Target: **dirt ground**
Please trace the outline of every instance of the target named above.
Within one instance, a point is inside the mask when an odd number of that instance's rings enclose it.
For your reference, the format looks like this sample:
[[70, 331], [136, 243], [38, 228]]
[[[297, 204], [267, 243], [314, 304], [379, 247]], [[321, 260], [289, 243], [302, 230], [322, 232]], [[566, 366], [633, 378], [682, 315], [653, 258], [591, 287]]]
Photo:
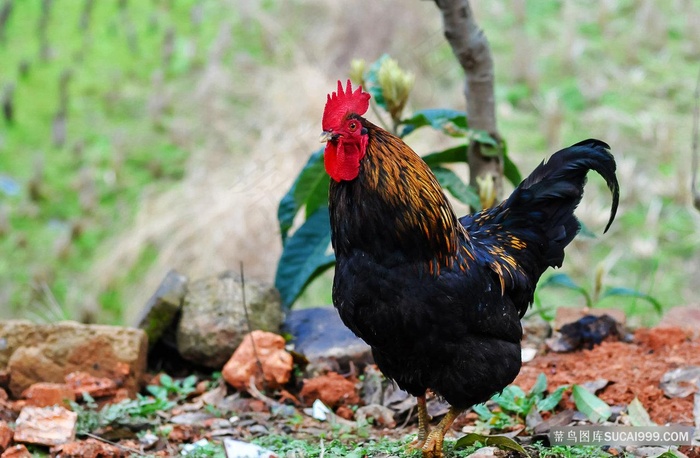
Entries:
[[[596, 394], [610, 405], [628, 405], [636, 396], [648, 412], [652, 420], [658, 424], [675, 423], [693, 425], [693, 395], [682, 398], [667, 398], [659, 384], [663, 375], [670, 370], [691, 365], [700, 365], [700, 339], [692, 337], [690, 332], [680, 328], [664, 327], [636, 330], [633, 343], [616, 342], [604, 342], [590, 350], [583, 350], [571, 353], [550, 353], [540, 356], [525, 364], [514, 383], [527, 390], [533, 385], [539, 373], [544, 372], [551, 388], [566, 384], [579, 384], [600, 379], [607, 379], [610, 383]], [[566, 407], [573, 407], [573, 402], [565, 397]]]

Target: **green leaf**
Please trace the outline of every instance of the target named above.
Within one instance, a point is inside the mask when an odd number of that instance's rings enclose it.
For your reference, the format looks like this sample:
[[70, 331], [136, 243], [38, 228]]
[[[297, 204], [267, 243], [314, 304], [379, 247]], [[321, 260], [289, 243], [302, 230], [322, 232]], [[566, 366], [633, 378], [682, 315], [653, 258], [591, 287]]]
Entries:
[[679, 458], [679, 455], [675, 454], [673, 451], [669, 450], [661, 454], [656, 457], [657, 458]]
[[467, 133], [467, 121], [465, 113], [463, 111], [448, 109], [426, 109], [417, 111], [411, 117], [400, 121], [403, 126], [399, 136], [403, 137], [411, 133], [420, 127], [429, 126], [446, 134], [455, 137], [464, 137]]
[[535, 383], [529, 392], [529, 396], [533, 396], [542, 394], [546, 391], [547, 387], [547, 379], [545, 374], [541, 372], [538, 376]]
[[545, 281], [540, 283], [538, 287], [557, 287], [569, 289], [577, 292], [584, 296], [588, 307], [592, 307], [592, 300], [587, 290], [577, 284], [565, 273], [556, 273], [547, 278]]
[[465, 184], [452, 170], [439, 166], [434, 166], [432, 170], [441, 186], [452, 194], [456, 198], [463, 203], [468, 205], [476, 209], [480, 208], [481, 206], [478, 194], [470, 187]]
[[514, 440], [506, 436], [501, 436], [497, 435], [493, 436], [487, 436], [475, 433], [470, 433], [458, 439], [455, 443], [454, 448], [457, 449], [465, 448], [476, 444], [477, 442], [486, 446], [494, 446], [504, 450], [510, 450], [515, 451], [529, 458], [530, 455], [527, 452], [521, 445]]
[[506, 179], [511, 182], [514, 186], [518, 186], [522, 181], [522, 177], [518, 168], [512, 161], [508, 155], [504, 153], [503, 159], [504, 161], [504, 167], [503, 172]]
[[568, 389], [568, 385], [565, 385], [558, 388], [548, 396], [546, 398], [539, 400], [536, 404], [538, 411], [543, 412], [550, 411], [554, 409], [558, 405], [562, 398], [565, 390]]
[[577, 409], [584, 414], [594, 423], [599, 423], [608, 419], [612, 413], [610, 407], [603, 401], [595, 395], [579, 385], [574, 385], [572, 391], [574, 401]]
[[325, 172], [323, 158], [324, 148], [321, 148], [312, 154], [302, 170], [291, 187], [281, 200], [278, 209], [278, 220], [284, 245], [290, 230], [292, 227], [295, 216], [303, 206], [307, 205], [307, 217], [326, 201], [327, 203], [327, 197], [329, 178]]
[[518, 385], [509, 385], [500, 393], [498, 393], [491, 398], [491, 400], [500, 406], [504, 410], [518, 414], [524, 415], [528, 413], [532, 404], [534, 404], [533, 400], [528, 399], [524, 391]]
[[167, 388], [168, 387], [173, 386], [174, 382], [172, 378], [172, 377], [167, 374], [164, 373], [160, 375], [159, 379], [160, 385]]
[[647, 294], [629, 288], [619, 287], [616, 287], [607, 289], [601, 294], [600, 299], [601, 300], [608, 297], [634, 297], [642, 299], [647, 301], [651, 303], [657, 313], [662, 314], [663, 310], [663, 306], [658, 300], [651, 296]]
[[461, 144], [438, 152], [434, 152], [421, 157], [431, 168], [441, 164], [450, 163], [467, 162], [467, 152], [468, 144]]
[[472, 409], [483, 421], [487, 421], [489, 420], [493, 417], [493, 413], [490, 411], [486, 405], [482, 403], [483, 404], [477, 404], [473, 406], [472, 405]]
[[306, 286], [315, 278], [335, 263], [335, 256], [329, 252], [330, 242], [330, 221], [327, 206], [320, 207], [287, 239], [279, 262], [274, 284], [280, 293], [284, 309], [289, 309]]
[[365, 80], [367, 88], [365, 88], [372, 96], [374, 102], [385, 110], [387, 110], [386, 101], [384, 97], [383, 91], [379, 83], [378, 74], [384, 60], [390, 58], [388, 54], [384, 54], [374, 61], [367, 71], [365, 76]]
[[475, 141], [479, 143], [493, 147], [494, 149], [492, 154], [490, 154], [488, 149], [481, 153], [487, 156], [490, 155], [494, 156], [498, 154], [498, 143], [487, 131], [483, 130], [470, 129], [468, 137], [471, 141]]
[[650, 418], [649, 414], [636, 396], [628, 406], [627, 411], [630, 422], [632, 426], [654, 426], [656, 425]]

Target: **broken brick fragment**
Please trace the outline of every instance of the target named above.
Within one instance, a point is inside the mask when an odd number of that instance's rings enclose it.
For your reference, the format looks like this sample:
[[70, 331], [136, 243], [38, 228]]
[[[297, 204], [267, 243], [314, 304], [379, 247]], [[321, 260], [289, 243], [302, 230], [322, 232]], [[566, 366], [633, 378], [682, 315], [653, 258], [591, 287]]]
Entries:
[[305, 405], [311, 405], [318, 398], [326, 405], [333, 408], [343, 405], [356, 405], [360, 403], [360, 399], [356, 389], [355, 383], [334, 372], [328, 373], [311, 379], [305, 380], [300, 395]]
[[75, 393], [68, 385], [64, 384], [45, 382], [40, 382], [32, 385], [23, 392], [22, 396], [26, 401], [26, 405], [38, 407], [46, 407], [56, 405], [67, 406], [69, 401], [75, 401], [76, 397]]
[[25, 445], [18, 444], [9, 448], [3, 452], [0, 458], [32, 458], [31, 454], [28, 450]]
[[287, 383], [290, 379], [293, 366], [293, 359], [291, 354], [285, 350], [285, 342], [283, 337], [273, 333], [256, 330], [244, 337], [243, 341], [223, 368], [222, 373], [223, 378], [231, 385], [240, 391], [247, 391], [251, 378], [253, 378], [258, 389], [268, 388], [273, 389], [278, 388]]
[[59, 456], [62, 458], [120, 458], [128, 455], [118, 447], [89, 437], [87, 440], [75, 441], [51, 447], [51, 452], [52, 456]]
[[77, 423], [77, 414], [60, 406], [44, 407], [25, 406], [22, 410], [16, 422], [14, 437], [15, 442], [33, 443], [47, 446], [51, 446], [73, 441], [75, 438]]
[[113, 396], [117, 393], [118, 387], [116, 382], [110, 378], [94, 376], [86, 372], [76, 371], [65, 376], [66, 385], [73, 390], [76, 396], [81, 396], [85, 393], [94, 398], [100, 397]]
[[14, 433], [6, 421], [0, 421], [0, 453], [5, 451], [9, 446], [13, 439]]

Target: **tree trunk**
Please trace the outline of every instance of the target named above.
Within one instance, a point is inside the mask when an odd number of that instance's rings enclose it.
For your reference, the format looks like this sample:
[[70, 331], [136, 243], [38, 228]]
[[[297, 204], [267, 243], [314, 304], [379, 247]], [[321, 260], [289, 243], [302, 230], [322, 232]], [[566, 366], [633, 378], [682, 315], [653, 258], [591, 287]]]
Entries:
[[469, 128], [486, 132], [498, 142], [499, 148], [475, 141], [471, 141], [467, 152], [470, 172], [470, 184], [478, 190], [483, 208], [489, 207], [500, 200], [502, 192], [503, 173], [502, 141], [498, 132], [496, 122], [494, 88], [494, 66], [488, 41], [483, 32], [476, 23], [468, 0], [434, 0], [442, 13], [445, 36], [466, 75], [465, 94], [467, 107], [466, 111]]

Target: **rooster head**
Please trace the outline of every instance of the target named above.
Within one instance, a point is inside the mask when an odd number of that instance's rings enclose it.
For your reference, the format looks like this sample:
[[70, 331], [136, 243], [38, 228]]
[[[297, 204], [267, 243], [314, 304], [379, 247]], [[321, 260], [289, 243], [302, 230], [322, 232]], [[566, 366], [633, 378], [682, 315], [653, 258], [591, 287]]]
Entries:
[[322, 130], [321, 141], [327, 143], [324, 155], [324, 163], [327, 173], [336, 181], [349, 181], [354, 179], [359, 175], [360, 161], [365, 154], [368, 140], [368, 130], [363, 125], [363, 117], [369, 106], [370, 94], [363, 92], [361, 85], [353, 92], [350, 80], [348, 80], [345, 90], [339, 80], [337, 92], [328, 95], [322, 121]]

